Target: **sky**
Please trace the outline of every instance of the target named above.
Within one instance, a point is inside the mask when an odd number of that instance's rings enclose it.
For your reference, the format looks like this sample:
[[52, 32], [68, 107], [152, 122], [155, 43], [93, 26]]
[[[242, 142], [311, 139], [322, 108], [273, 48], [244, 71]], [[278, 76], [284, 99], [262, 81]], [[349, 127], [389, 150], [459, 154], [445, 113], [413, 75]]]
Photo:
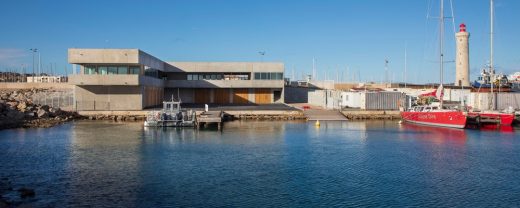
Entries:
[[[120, 0], [88, 1], [72, 0], [36, 1], [24, 0], [0, 1], [0, 71], [20, 70], [24, 64], [28, 72], [32, 71], [33, 53], [28, 49], [39, 48], [43, 70], [50, 71], [50, 65], [57, 74], [71, 73], [72, 66], [67, 63], [67, 48], [138, 48], [164, 61], [236, 61], [281, 62], [285, 64], [285, 77], [299, 79], [312, 72], [313, 57], [316, 61], [317, 79], [347, 81], [380, 82], [385, 80], [385, 59], [388, 59], [388, 79], [395, 82], [406, 81], [410, 83], [439, 82], [439, 19], [439, 0], [244, 0]], [[470, 79], [475, 79], [489, 60], [489, 0], [452, 0], [454, 19], [445, 19], [445, 83], [453, 82], [455, 74], [455, 50], [454, 29], [461, 23], [465, 23], [470, 33]], [[495, 0], [495, 66], [498, 71], [508, 74], [520, 70], [520, 0]], [[450, 1], [445, 0], [445, 16], [452, 16]]]

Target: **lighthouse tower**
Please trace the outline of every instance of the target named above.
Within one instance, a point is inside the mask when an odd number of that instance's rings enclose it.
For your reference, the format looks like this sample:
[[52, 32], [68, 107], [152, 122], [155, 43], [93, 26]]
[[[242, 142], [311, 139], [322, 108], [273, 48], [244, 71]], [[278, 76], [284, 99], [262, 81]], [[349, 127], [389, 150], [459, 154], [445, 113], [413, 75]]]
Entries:
[[469, 73], [469, 34], [466, 30], [466, 26], [463, 22], [459, 27], [460, 29], [458, 33], [456, 33], [456, 67], [455, 86], [470, 86]]

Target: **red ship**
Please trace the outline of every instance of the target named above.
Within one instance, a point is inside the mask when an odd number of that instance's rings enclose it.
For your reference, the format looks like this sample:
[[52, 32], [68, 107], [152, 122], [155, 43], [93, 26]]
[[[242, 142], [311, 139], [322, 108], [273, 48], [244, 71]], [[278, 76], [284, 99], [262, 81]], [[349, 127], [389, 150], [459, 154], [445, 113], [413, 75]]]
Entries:
[[403, 121], [411, 123], [433, 126], [455, 128], [465, 128], [466, 124], [467, 116], [465, 112], [455, 110], [441, 109], [436, 109], [439, 107], [433, 106], [417, 106], [407, 111], [401, 112], [401, 116]]

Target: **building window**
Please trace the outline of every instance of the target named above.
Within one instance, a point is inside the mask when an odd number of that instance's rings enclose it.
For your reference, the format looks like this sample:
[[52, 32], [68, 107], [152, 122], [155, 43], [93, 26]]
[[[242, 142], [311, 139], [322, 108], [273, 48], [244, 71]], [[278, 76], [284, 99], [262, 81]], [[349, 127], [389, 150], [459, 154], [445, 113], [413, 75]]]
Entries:
[[140, 74], [140, 67], [138, 66], [134, 66], [130, 67], [130, 74]]
[[118, 69], [117, 74], [128, 74], [128, 67], [124, 66], [119, 66]]
[[108, 74], [117, 74], [117, 67], [113, 66], [109, 66], [111, 67], [108, 67]]
[[255, 79], [258, 80], [283, 80], [283, 73], [271, 72], [256, 72], [255, 75]]
[[106, 66], [100, 66], [98, 69], [98, 74], [105, 75], [107, 74], [108, 70]]
[[84, 74], [90, 75], [95, 74], [96, 74], [96, 67], [94, 66], [85, 66], [84, 70]]
[[275, 73], [277, 74], [276, 79], [279, 80], [283, 80], [283, 73]]
[[92, 75], [91, 74], [109, 75], [124, 74], [122, 75], [131, 74], [140, 74], [140, 66], [116, 66], [118, 65], [112, 66], [103, 66], [88, 65], [84, 66], [84, 74]]
[[187, 80], [193, 80], [193, 75], [192, 74], [188, 74], [187, 76]]

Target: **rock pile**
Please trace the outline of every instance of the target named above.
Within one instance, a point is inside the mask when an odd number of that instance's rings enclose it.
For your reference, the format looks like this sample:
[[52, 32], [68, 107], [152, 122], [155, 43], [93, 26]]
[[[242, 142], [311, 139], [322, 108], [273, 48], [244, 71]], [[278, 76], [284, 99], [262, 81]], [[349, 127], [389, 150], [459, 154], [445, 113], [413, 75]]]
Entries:
[[147, 118], [145, 116], [141, 115], [108, 115], [99, 114], [95, 115], [92, 115], [87, 118], [89, 120], [108, 120], [122, 122], [122, 121], [129, 122], [139, 121], [143, 121]]
[[31, 97], [33, 94], [46, 90], [44, 89], [31, 89], [29, 90], [3, 91], [0, 92], [0, 129], [24, 127], [50, 127], [60, 123], [66, 122], [81, 117], [75, 112], [64, 111], [59, 108], [54, 108], [47, 105], [39, 105], [32, 102]]

